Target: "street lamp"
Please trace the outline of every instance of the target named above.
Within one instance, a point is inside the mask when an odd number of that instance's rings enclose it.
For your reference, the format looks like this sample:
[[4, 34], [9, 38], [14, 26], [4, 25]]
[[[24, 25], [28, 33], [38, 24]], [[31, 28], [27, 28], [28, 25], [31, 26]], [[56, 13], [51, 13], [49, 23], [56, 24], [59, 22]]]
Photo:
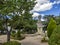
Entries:
[[10, 41], [10, 32], [11, 28], [12, 27], [8, 26], [7, 37], [7, 41]]

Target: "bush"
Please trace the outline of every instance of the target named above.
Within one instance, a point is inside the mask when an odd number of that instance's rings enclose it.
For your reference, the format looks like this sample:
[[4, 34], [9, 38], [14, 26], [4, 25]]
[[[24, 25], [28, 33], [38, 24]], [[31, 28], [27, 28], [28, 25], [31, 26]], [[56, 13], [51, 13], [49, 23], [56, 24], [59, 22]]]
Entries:
[[48, 42], [48, 41], [45, 37], [43, 38], [42, 38], [41, 42]]
[[25, 38], [25, 37], [21, 35], [21, 33], [19, 29], [16, 35], [16, 38], [14, 39], [21, 40]]
[[14, 31], [11, 32], [11, 38], [13, 39], [20, 40], [25, 39], [25, 36], [21, 34], [20, 30], [18, 30], [17, 33]]
[[15, 31], [12, 31], [11, 34], [12, 37], [15, 37], [16, 33]]
[[56, 23], [54, 19], [53, 21], [52, 17], [48, 25], [47, 30], [47, 34], [50, 39], [50, 37], [53, 31], [56, 27]]
[[22, 44], [15, 41], [9, 41], [11, 42], [7, 42], [2, 45], [20, 45]]
[[53, 32], [49, 40], [49, 45], [60, 45], [60, 26], [58, 26]]
[[46, 34], [46, 31], [45, 34], [41, 41], [42, 42], [48, 42], [48, 38]]
[[21, 35], [20, 30], [18, 30], [16, 35], [16, 39], [20, 40]]

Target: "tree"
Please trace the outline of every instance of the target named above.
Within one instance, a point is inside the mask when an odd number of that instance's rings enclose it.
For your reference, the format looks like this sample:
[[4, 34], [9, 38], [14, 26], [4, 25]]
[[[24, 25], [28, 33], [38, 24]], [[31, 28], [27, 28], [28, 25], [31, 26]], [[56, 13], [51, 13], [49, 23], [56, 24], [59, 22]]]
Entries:
[[60, 15], [58, 16], [56, 16], [55, 19], [57, 23], [58, 26], [60, 23]]
[[[0, 13], [4, 18], [3, 19], [5, 22], [7, 32], [8, 31], [7, 27], [9, 26], [7, 26], [8, 20], [10, 18], [7, 17], [9, 13], [11, 13], [15, 11], [13, 10], [17, 8], [16, 7], [12, 0], [11, 1], [7, 0], [0, 0]], [[2, 22], [2, 24], [3, 24], [3, 23]]]
[[[7, 19], [7, 16], [10, 15], [12, 16], [11, 20], [10, 20], [11, 22], [10, 22], [10, 26], [14, 28], [18, 28], [20, 30], [20, 29], [25, 27], [26, 23], [29, 23], [30, 26], [30, 23], [29, 22], [32, 20], [32, 14], [30, 14], [30, 11], [33, 9], [34, 5], [37, 4], [34, 2], [35, 0], [1, 0], [1, 2], [0, 2], [1, 4], [0, 4], [0, 14], [4, 15], [6, 17], [6, 22], [5, 23], [6, 23], [6, 27], [7, 27], [7, 23], [9, 23]], [[12, 16], [12, 14], [14, 15]], [[12, 14], [9, 13], [12, 13]], [[24, 5], [22, 6], [22, 5]], [[16, 18], [14, 19], [14, 18]], [[17, 16], [16, 16], [17, 15]], [[5, 19], [4, 20], [5, 20]], [[15, 20], [16, 19], [16, 20]]]
[[[35, 2], [34, 2], [35, 0], [33, 0], [32, 1], [30, 0], [28, 1], [28, 0], [24, 0], [24, 1], [22, 0], [20, 1], [21, 5], [18, 6], [19, 7], [19, 10], [16, 11], [17, 13], [20, 13], [17, 15], [19, 18], [18, 19], [17, 18], [15, 18], [16, 16], [15, 16], [12, 18], [13, 22], [15, 22], [13, 25], [15, 25], [14, 27], [17, 29], [19, 29], [19, 30], [23, 29], [26, 30], [29, 27], [30, 29], [32, 28], [31, 26], [32, 26], [32, 23], [33, 23], [32, 14], [30, 14], [30, 10], [32, 10], [35, 4]], [[13, 18], [15, 18], [14, 20]], [[15, 19], [17, 19], [16, 21]], [[23, 6], [22, 6], [23, 5]], [[19, 15], [20, 15], [20, 16]], [[15, 20], [15, 21], [14, 21]], [[29, 25], [29, 26], [28, 25]], [[28, 27], [27, 26], [28, 26]]]
[[[4, 22], [3, 17], [4, 16], [0, 15], [0, 27], [1, 35], [3, 33], [4, 29]], [[3, 23], [3, 24], [2, 25], [2, 23]]]
[[60, 25], [56, 27], [53, 32], [49, 40], [49, 45], [60, 45]]
[[53, 18], [55, 21], [55, 16], [53, 15], [45, 15], [44, 17], [43, 15], [43, 19], [46, 21], [41, 22], [45, 25], [44, 29], [47, 30], [47, 27], [49, 23], [51, 18]]
[[52, 17], [48, 25], [47, 30], [47, 34], [50, 39], [50, 37], [53, 31], [56, 27], [56, 22]]
[[42, 18], [48, 21], [49, 22], [51, 18], [55, 19], [54, 15], [46, 15]]

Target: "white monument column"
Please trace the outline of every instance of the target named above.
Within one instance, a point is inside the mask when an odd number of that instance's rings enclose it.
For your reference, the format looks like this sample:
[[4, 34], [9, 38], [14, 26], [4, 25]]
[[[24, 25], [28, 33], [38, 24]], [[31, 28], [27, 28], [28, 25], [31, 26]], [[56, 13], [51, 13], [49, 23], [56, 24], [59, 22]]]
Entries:
[[43, 26], [41, 22], [41, 15], [38, 16], [37, 28], [38, 34], [42, 34], [43, 32]]

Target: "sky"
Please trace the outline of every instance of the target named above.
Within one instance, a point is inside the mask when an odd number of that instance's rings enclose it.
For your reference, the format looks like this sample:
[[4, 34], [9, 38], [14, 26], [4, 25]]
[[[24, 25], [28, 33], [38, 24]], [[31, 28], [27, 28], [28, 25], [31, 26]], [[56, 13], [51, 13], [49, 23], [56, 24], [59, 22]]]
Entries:
[[53, 15], [58, 16], [60, 13], [60, 0], [37, 0], [34, 2], [38, 2], [36, 4], [31, 12], [33, 12], [33, 15], [31, 16], [36, 17], [40, 15], [44, 16], [45, 15]]

